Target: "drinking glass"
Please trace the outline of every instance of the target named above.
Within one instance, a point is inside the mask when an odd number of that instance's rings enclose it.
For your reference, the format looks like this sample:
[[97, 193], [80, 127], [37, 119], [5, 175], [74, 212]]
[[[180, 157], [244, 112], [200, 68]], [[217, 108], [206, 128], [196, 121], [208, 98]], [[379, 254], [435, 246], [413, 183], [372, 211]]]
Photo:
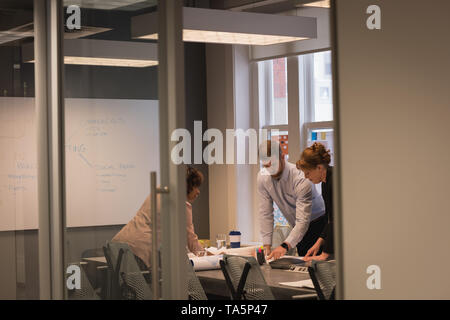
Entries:
[[218, 234], [216, 237], [217, 248], [219, 249], [223, 247], [227, 248], [226, 247], [226, 234]]

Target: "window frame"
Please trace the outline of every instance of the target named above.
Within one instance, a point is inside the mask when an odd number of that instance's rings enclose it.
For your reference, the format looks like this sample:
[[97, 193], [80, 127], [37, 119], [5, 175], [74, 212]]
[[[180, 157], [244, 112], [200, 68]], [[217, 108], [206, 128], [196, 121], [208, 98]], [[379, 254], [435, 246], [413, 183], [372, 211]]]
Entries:
[[335, 130], [334, 119], [330, 121], [314, 121], [315, 115], [315, 109], [314, 64], [313, 54], [321, 52], [326, 52], [331, 50], [322, 50], [311, 53], [297, 56], [299, 61], [299, 78], [301, 79], [299, 89], [299, 93], [303, 98], [299, 106], [300, 112], [300, 150], [304, 150], [307, 146], [308, 138], [310, 131], [317, 129], [330, 129]]
[[273, 101], [273, 60], [283, 58], [279, 57], [258, 62], [258, 89], [260, 96], [265, 101], [260, 101], [259, 113], [260, 117], [260, 129], [287, 131], [289, 136], [289, 151], [290, 159], [294, 159], [300, 155], [301, 151], [307, 147], [308, 135], [310, 130], [317, 129], [330, 129], [334, 130], [334, 119], [331, 121], [314, 121], [315, 115], [314, 58], [313, 54], [317, 53], [331, 51], [327, 49], [293, 56], [286, 56], [287, 90], [288, 120], [287, 124], [272, 125], [274, 104]]

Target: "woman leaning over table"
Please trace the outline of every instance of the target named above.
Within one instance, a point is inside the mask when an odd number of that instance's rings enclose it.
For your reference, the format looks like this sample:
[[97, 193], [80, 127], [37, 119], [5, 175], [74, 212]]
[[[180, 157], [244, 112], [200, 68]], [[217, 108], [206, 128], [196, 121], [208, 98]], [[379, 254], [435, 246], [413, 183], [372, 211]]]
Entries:
[[[114, 242], [120, 242], [127, 243], [136, 258], [138, 265], [142, 270], [151, 267], [150, 259], [152, 242], [151, 217], [150, 210], [150, 196], [148, 196], [132, 220], [128, 222], [112, 240]], [[186, 218], [187, 244], [188, 250], [195, 253], [204, 249], [200, 243], [194, 229], [192, 214], [192, 203], [196, 200], [200, 193], [199, 188], [204, 179], [202, 173], [196, 169], [188, 166], [186, 172], [186, 184], [187, 188], [186, 201]], [[158, 197], [157, 212], [159, 216], [160, 201]], [[160, 231], [158, 226], [158, 239], [160, 239]]]
[[315, 142], [314, 144], [303, 151], [300, 159], [296, 164], [298, 169], [301, 169], [304, 173], [306, 178], [315, 184], [322, 182], [321, 189], [325, 205], [325, 209], [328, 221], [316, 243], [308, 250], [304, 258], [305, 261], [314, 260], [325, 260], [331, 256], [334, 252], [333, 229], [333, 186], [332, 177], [333, 167], [329, 165], [331, 160], [330, 151], [325, 149], [325, 147], [321, 143]]

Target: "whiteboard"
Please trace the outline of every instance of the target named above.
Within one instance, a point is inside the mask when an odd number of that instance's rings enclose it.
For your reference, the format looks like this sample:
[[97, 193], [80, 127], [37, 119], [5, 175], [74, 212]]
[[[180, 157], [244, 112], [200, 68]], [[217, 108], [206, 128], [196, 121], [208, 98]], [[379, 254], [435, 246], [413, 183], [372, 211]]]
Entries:
[[26, 98], [0, 97], [0, 217], [0, 231], [37, 229], [38, 225], [37, 202], [36, 137], [34, 119], [34, 98]]
[[[65, 177], [66, 227], [80, 227], [125, 224], [133, 217], [149, 193], [149, 171], [159, 171], [159, 125], [158, 102], [153, 100], [97, 99], [65, 99]], [[34, 98], [0, 98], [0, 146], [3, 150], [0, 156], [0, 231], [38, 229], [36, 165], [36, 145], [34, 105]]]
[[66, 135], [65, 143], [66, 153], [66, 227], [94, 226], [122, 224], [127, 223], [136, 213], [150, 192], [150, 171], [159, 171], [159, 124], [158, 105], [157, 101], [142, 100], [108, 99], [65, 99]]

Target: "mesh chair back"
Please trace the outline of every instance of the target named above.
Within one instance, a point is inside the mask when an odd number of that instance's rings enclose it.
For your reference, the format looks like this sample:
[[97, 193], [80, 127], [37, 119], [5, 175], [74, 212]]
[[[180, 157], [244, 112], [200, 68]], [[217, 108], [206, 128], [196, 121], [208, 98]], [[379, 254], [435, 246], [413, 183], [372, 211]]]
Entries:
[[[88, 278], [94, 289], [95, 290], [99, 289], [100, 291], [100, 295], [103, 295], [102, 290], [107, 289], [104, 287], [105, 283], [105, 274], [100, 272], [93, 272], [95, 269], [88, 267], [86, 269], [86, 274]], [[104, 253], [103, 248], [95, 248], [93, 249], [88, 249], [83, 251], [81, 255], [82, 262], [84, 258], [100, 257], [104, 256]]]
[[248, 264], [249, 268], [247, 276], [243, 285], [242, 298], [246, 300], [273, 300], [274, 297], [270, 288], [267, 284], [262, 273], [258, 263], [254, 257], [248, 257], [232, 255], [224, 255], [223, 259], [225, 267], [230, 277], [233, 286], [232, 291], [237, 292], [240, 290], [239, 286], [246, 264]]
[[336, 276], [336, 266], [335, 262], [323, 261], [314, 261], [314, 259], [311, 263], [311, 267], [308, 268], [308, 270], [318, 296], [319, 300], [329, 300], [335, 298]]
[[[68, 291], [68, 300], [96, 300], [100, 298], [95, 291], [92, 286], [83, 268], [83, 263], [70, 263], [69, 266], [74, 265], [78, 267], [80, 271], [80, 284], [81, 286], [79, 290], [75, 288]], [[70, 275], [68, 273], [66, 281]]]
[[190, 260], [187, 257], [186, 261], [187, 265], [186, 271], [187, 269], [188, 291], [189, 299], [192, 300], [207, 300], [207, 297], [203, 288], [199, 280], [194, 271], [193, 266]]
[[118, 281], [118, 285], [120, 292], [120, 297], [123, 299], [138, 300], [148, 300], [152, 299], [152, 295], [150, 286], [146, 281], [142, 272], [138, 265], [134, 255], [126, 243], [114, 242], [108, 242], [107, 245], [112, 265], [114, 269], [113, 271], [117, 276], [115, 281]]

